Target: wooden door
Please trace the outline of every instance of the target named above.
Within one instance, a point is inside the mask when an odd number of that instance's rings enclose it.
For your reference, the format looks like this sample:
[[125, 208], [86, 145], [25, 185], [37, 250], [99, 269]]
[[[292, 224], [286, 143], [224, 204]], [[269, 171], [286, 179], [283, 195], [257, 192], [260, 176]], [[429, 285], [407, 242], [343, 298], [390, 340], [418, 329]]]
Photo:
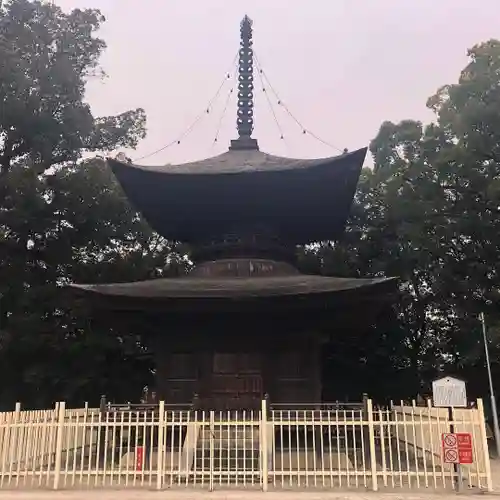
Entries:
[[262, 382], [261, 356], [260, 353], [250, 353], [232, 352], [230, 353], [215, 353], [213, 357], [213, 362], [209, 402], [209, 404], [213, 409], [220, 410], [255, 409], [259, 408], [263, 397]]

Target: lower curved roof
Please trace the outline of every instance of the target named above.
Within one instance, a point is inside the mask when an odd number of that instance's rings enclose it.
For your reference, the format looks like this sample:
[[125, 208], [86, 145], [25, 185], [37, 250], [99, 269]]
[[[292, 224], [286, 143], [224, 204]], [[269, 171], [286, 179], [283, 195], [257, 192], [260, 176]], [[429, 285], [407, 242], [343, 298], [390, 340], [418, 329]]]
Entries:
[[288, 244], [304, 244], [316, 241], [336, 239], [343, 230], [348, 215], [367, 150], [363, 149], [330, 158], [304, 160], [276, 157], [257, 150], [231, 150], [221, 155], [198, 162], [181, 165], [169, 165], [158, 167], [147, 167], [110, 159], [109, 164], [131, 203], [141, 212], [152, 228], [166, 238], [193, 244], [215, 241], [222, 237], [257, 228], [268, 231], [281, 241]]
[[289, 276], [259, 277], [249, 278], [199, 278], [191, 277], [158, 279], [126, 283], [104, 284], [75, 284], [69, 285], [74, 289], [94, 295], [120, 298], [153, 299], [195, 299], [216, 298], [233, 300], [257, 297], [301, 296], [319, 294], [328, 294], [366, 288], [371, 288], [379, 285], [396, 283], [393, 278], [360, 279], [331, 277], [301, 274]]

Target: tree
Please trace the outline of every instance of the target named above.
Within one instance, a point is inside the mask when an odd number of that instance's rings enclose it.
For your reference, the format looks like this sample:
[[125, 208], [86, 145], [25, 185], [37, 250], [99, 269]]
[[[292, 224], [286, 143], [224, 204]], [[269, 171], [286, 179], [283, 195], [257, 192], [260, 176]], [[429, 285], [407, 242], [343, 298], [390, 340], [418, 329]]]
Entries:
[[400, 276], [403, 281], [402, 296], [406, 297], [400, 313], [402, 322], [407, 330], [410, 359], [428, 385], [430, 376], [435, 370], [468, 371], [468, 366], [476, 364], [481, 357], [478, 312], [485, 309], [494, 312], [498, 307], [498, 262], [500, 254], [499, 220], [500, 130], [500, 42], [490, 41], [476, 46], [469, 51], [471, 61], [463, 71], [457, 84], [444, 86], [428, 102], [428, 106], [436, 112], [437, 121], [425, 127], [415, 121], [404, 121], [399, 124], [384, 123], [371, 145], [375, 166], [369, 191], [372, 197], [381, 195], [375, 213], [382, 216], [374, 233], [375, 238], [366, 238], [370, 251], [383, 257], [380, 263], [385, 273]]
[[[39, 1], [11, 0], [0, 14], [0, 181], [0, 403], [10, 408], [17, 399], [30, 406], [44, 407], [58, 398], [75, 405], [87, 400], [96, 402], [102, 393], [121, 401], [136, 398], [151, 376], [151, 366], [141, 334], [132, 328], [108, 328], [97, 323], [71, 305], [61, 285], [71, 281], [104, 282], [135, 280], [184, 273], [187, 266], [184, 249], [157, 236], [128, 204], [103, 160], [85, 156], [136, 145], [146, 132], [143, 110], [128, 111], [116, 117], [95, 118], [84, 98], [86, 79], [102, 74], [97, 61], [106, 44], [94, 35], [104, 20], [97, 10], [77, 10], [65, 15], [59, 8]], [[432, 378], [440, 371], [465, 375], [473, 394], [481, 396], [484, 367], [477, 312], [485, 309], [492, 327], [492, 355], [496, 377], [500, 376], [500, 319], [497, 314], [499, 282], [500, 132], [500, 42], [490, 41], [470, 49], [470, 61], [456, 84], [443, 86], [427, 103], [436, 113], [436, 122], [426, 126], [415, 120], [383, 123], [371, 146], [375, 167], [363, 171], [343, 241], [317, 244], [303, 250], [299, 266], [308, 272], [360, 277], [395, 276], [400, 280], [400, 295], [392, 310], [385, 312], [356, 337], [336, 332], [328, 349], [326, 375], [335, 381], [347, 371], [354, 373], [344, 395], [326, 388], [327, 397], [357, 397], [365, 389], [382, 401], [389, 397], [413, 397], [428, 390]]]
[[86, 152], [111, 151], [119, 147], [134, 147], [145, 134], [145, 115], [142, 109], [127, 111], [115, 117], [95, 118], [84, 99], [85, 85], [88, 77], [99, 73], [98, 61], [106, 43], [94, 35], [104, 19], [98, 10], [75, 10], [66, 15], [59, 7], [46, 2], [25, 0], [11, 0], [0, 15], [0, 57], [4, 63], [0, 72], [0, 175], [6, 175], [17, 165], [28, 165], [37, 175], [54, 166], [77, 161]]
[[[372, 362], [385, 357], [400, 371], [397, 378], [406, 387], [393, 387], [392, 391], [414, 396], [419, 392], [426, 392], [433, 377], [442, 370], [467, 376], [474, 395], [485, 387], [478, 382], [484, 375], [483, 354], [477, 313], [487, 309], [491, 321], [498, 322], [498, 269], [500, 237], [499, 217], [500, 87], [500, 42], [490, 41], [476, 46], [469, 51], [470, 62], [462, 72], [457, 84], [443, 86], [427, 103], [436, 114], [436, 122], [425, 126], [417, 121], [405, 120], [397, 124], [384, 122], [370, 147], [375, 167], [363, 171], [345, 236], [337, 245], [324, 244], [306, 253], [302, 261], [306, 268], [320, 270], [327, 274], [358, 276], [397, 276], [400, 280], [400, 297], [394, 309], [396, 324], [377, 324], [370, 334], [376, 340], [370, 349]], [[341, 359], [342, 364], [353, 365], [350, 372], [359, 372], [359, 360], [352, 354]], [[496, 364], [500, 361], [498, 335], [493, 340]], [[345, 345], [332, 346], [332, 352], [345, 352]], [[371, 375], [376, 378], [382, 372], [376, 368]]]
[[[23, 182], [17, 182], [19, 198], [15, 200], [9, 215], [11, 225], [21, 224], [29, 237], [29, 248], [23, 255], [24, 275], [12, 274], [19, 265], [18, 241], [9, 238], [0, 259], [0, 271], [3, 283], [9, 283], [3, 309], [7, 316], [0, 349], [0, 401], [11, 406], [16, 399], [38, 407], [47, 406], [56, 396], [73, 404], [81, 404], [86, 400], [97, 402], [101, 393], [124, 401], [140, 394], [142, 387], [151, 380], [151, 362], [140, 331], [106, 328], [77, 306], [62, 285], [72, 282], [110, 282], [147, 279], [180, 272], [186, 263], [180, 254], [149, 227], [132, 209], [103, 161], [95, 159], [48, 173], [34, 186], [22, 191]], [[23, 203], [29, 197], [30, 203]]]
[[[138, 378], [147, 378], [149, 371], [140, 341], [130, 332], [114, 336], [89, 325], [88, 318], [79, 316], [64, 302], [65, 294], [59, 285], [84, 277], [106, 280], [146, 277], [164, 268], [170, 248], [141, 221], [127, 203], [101, 161], [80, 162], [83, 155], [94, 152], [111, 151], [118, 147], [134, 147], [145, 134], [145, 115], [142, 109], [127, 111], [116, 117], [95, 118], [83, 97], [88, 76], [100, 74], [98, 60], [106, 44], [94, 35], [104, 20], [98, 10], [77, 10], [65, 15], [57, 6], [37, 1], [11, 0], [0, 14], [0, 246], [0, 369], [3, 373], [0, 385], [0, 401], [9, 407], [20, 398], [24, 404], [44, 407], [56, 397], [82, 402], [82, 396], [98, 398], [104, 387], [113, 390], [108, 367], [113, 366], [117, 377], [142, 363]], [[119, 392], [119, 385], [115, 381], [114, 390]], [[128, 381], [133, 386], [133, 376]]]

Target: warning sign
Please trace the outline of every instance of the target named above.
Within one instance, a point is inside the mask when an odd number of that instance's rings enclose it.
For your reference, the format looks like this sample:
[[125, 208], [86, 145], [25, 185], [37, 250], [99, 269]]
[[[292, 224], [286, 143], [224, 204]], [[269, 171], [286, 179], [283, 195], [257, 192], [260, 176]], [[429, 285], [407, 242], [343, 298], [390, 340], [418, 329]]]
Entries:
[[136, 471], [142, 471], [143, 469], [143, 465], [144, 449], [142, 446], [138, 446], [137, 448], [136, 446]]
[[473, 463], [472, 440], [471, 434], [467, 433], [444, 433], [442, 437], [443, 459], [445, 463], [466, 464]]
[[443, 439], [444, 447], [447, 448], [457, 448], [457, 438], [455, 434], [445, 434], [443, 435]]
[[444, 453], [444, 459], [445, 463], [458, 463], [459, 457], [458, 453], [456, 449], [446, 449]]
[[458, 433], [456, 434], [455, 434], [458, 446], [459, 449], [463, 448], [472, 449], [472, 438], [471, 434], [465, 433]]
[[462, 464], [472, 464], [473, 462], [473, 454], [472, 449], [459, 449], [459, 463]]

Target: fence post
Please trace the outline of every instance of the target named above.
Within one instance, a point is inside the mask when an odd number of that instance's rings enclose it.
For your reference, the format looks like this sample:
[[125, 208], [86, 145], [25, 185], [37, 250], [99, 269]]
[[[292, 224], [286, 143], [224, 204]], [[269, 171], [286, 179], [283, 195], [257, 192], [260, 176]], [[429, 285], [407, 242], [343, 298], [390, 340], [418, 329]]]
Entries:
[[370, 455], [370, 461], [372, 480], [372, 487], [373, 491], [378, 491], [377, 466], [376, 462], [375, 439], [375, 434], [373, 414], [373, 403], [371, 399], [366, 400], [366, 411], [368, 422], [369, 445]]
[[[5, 473], [9, 468], [11, 461], [11, 449], [13, 441], [12, 436], [13, 432], [16, 427], [10, 424], [16, 423], [15, 414], [10, 415], [10, 411], [8, 415], [2, 415], [1, 423], [6, 424], [2, 430], [2, 436], [4, 442], [0, 441], [0, 488], [3, 487], [4, 481], [7, 475]], [[9, 447], [6, 443], [10, 443]], [[11, 479], [9, 475], [9, 482]]]
[[[22, 429], [21, 427], [17, 427], [16, 426], [14, 436], [15, 434], [15, 443], [14, 454], [17, 454], [20, 452], [19, 448], [21, 444]], [[15, 418], [14, 422], [17, 424], [21, 422], [21, 402], [16, 402], [15, 405]]]
[[209, 430], [210, 428], [209, 437], [209, 451], [210, 449], [209, 464], [210, 468], [209, 473], [209, 491], [214, 491], [214, 453], [215, 449], [214, 447], [215, 425], [215, 411], [210, 409], [209, 418]]
[[[21, 447], [22, 439], [21, 441], [22, 431], [25, 425], [13, 425], [9, 436], [10, 440], [8, 455], [9, 470], [11, 470], [14, 465], [19, 459], [19, 454], [22, 453]], [[29, 422], [21, 420], [21, 403], [17, 402], [15, 405], [15, 409], [13, 417], [13, 424], [21, 424], [21, 422], [25, 423]]]
[[164, 401], [160, 401], [159, 404], [158, 434], [157, 457], [157, 489], [161, 491], [163, 483], [164, 463], [164, 439], [165, 409], [165, 405]]
[[59, 487], [59, 481], [60, 477], [62, 456], [63, 436], [64, 425], [65, 415], [65, 402], [60, 402], [58, 405], [58, 414], [57, 425], [56, 444], [55, 457], [54, 478], [53, 489], [57, 490]]
[[268, 449], [267, 426], [267, 400], [263, 398], [261, 408], [260, 435], [260, 463], [262, 483], [262, 489], [265, 493], [268, 489]]
[[[368, 425], [363, 424], [359, 427], [362, 435], [362, 443], [368, 443], [368, 446], [365, 445], [363, 451], [363, 458], [367, 464], [370, 460], [370, 456], [369, 441], [370, 443], [369, 430]], [[361, 420], [367, 423], [369, 419], [368, 416], [368, 404], [369, 398], [367, 393], [362, 393], [362, 401]]]
[[[487, 491], [492, 493], [493, 489], [491, 471], [491, 467], [489, 453], [486, 430], [484, 408], [483, 401], [480, 397], [477, 401], [477, 409], [480, 428], [481, 442], [481, 446], [483, 453], [483, 458], [485, 465], [485, 470], [487, 486]], [[480, 473], [478, 469], [478, 477]]]

